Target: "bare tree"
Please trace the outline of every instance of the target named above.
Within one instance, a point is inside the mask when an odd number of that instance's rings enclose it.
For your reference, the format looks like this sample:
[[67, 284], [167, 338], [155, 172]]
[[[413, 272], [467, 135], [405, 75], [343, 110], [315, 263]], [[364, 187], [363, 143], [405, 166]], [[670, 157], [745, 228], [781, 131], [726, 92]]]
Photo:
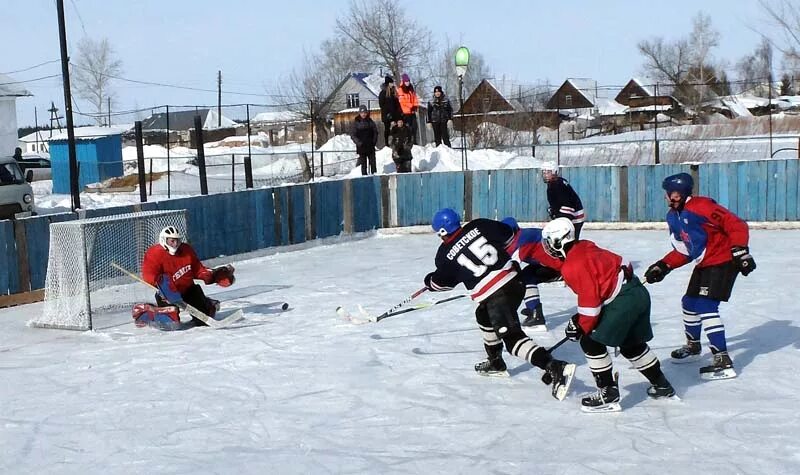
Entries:
[[784, 61], [788, 61], [794, 63], [800, 62], [800, 6], [796, 1], [788, 0], [759, 0], [772, 27], [764, 29], [774, 32], [775, 36], [771, 37], [772, 43], [784, 56]]
[[650, 40], [643, 40], [638, 43], [637, 47], [645, 59], [644, 70], [647, 75], [661, 82], [677, 84], [685, 80], [691, 65], [688, 40], [682, 39], [668, 44], [662, 37], [657, 37]]
[[[438, 60], [432, 65], [432, 69], [429, 75], [432, 82], [443, 87], [444, 91], [452, 98], [458, 99], [458, 78], [455, 69], [455, 53], [459, 46], [453, 45], [447, 40], [443, 47], [438, 51], [437, 58]], [[471, 92], [477, 87], [481, 80], [492, 76], [489, 67], [484, 58], [479, 52], [470, 49], [470, 55], [469, 66], [463, 78], [464, 98], [468, 97]]]
[[772, 53], [772, 45], [769, 39], [763, 37], [761, 41], [752, 54], [745, 55], [737, 63], [735, 69], [740, 81], [740, 91], [751, 91], [757, 94], [763, 93], [757, 90], [757, 86], [761, 85], [768, 81], [771, 75]]
[[349, 10], [337, 19], [336, 26], [337, 33], [350, 42], [354, 49], [372, 69], [383, 67], [391, 71], [396, 78], [402, 73], [411, 71], [417, 74], [416, 86], [421, 87], [425, 78], [420, 76], [426, 68], [432, 48], [432, 36], [431, 31], [408, 16], [400, 3], [393, 0], [351, 0]]
[[111, 82], [115, 76], [119, 76], [122, 71], [122, 62], [117, 58], [107, 38], [97, 41], [85, 37], [77, 44], [77, 54], [73, 66], [73, 79], [77, 95], [91, 104], [96, 112], [94, 119], [98, 125], [103, 125], [105, 108], [109, 100], [113, 102], [114, 95], [111, 86]]
[[637, 46], [645, 60], [644, 71], [658, 81], [674, 84], [673, 92], [681, 101], [696, 104], [708, 99], [720, 84], [718, 73], [723, 67], [713, 63], [713, 50], [719, 45], [720, 33], [712, 27], [710, 16], [700, 12], [692, 19], [693, 29], [688, 36], [668, 43], [661, 37], [640, 41]]

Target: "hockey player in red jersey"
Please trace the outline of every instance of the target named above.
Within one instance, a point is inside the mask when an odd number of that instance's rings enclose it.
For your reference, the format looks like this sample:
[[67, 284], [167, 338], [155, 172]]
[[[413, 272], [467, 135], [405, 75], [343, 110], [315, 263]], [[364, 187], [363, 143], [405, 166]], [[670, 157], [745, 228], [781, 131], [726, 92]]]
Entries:
[[490, 376], [507, 375], [507, 368], [502, 356], [504, 343], [508, 352], [546, 371], [541, 380], [547, 384], [552, 384], [552, 395], [560, 400], [566, 396], [576, 365], [552, 358], [549, 352], [529, 338], [521, 328], [517, 312], [526, 289], [518, 276], [518, 267], [505, 250], [514, 237], [514, 231], [507, 224], [487, 219], [475, 219], [462, 226], [457, 212], [446, 207], [435, 214], [432, 221], [432, 226], [442, 240], [435, 259], [436, 270], [425, 276], [424, 284], [430, 291], [449, 291], [462, 282], [478, 306], [475, 313], [477, 322], [482, 334], [487, 360], [477, 363], [474, 369], [480, 374]]
[[[219, 305], [218, 301], [206, 297], [201, 287], [194, 282], [200, 280], [207, 284], [217, 284], [224, 287], [232, 285], [235, 280], [233, 267], [229, 265], [209, 269], [199, 259], [194, 250], [189, 244], [182, 242], [182, 235], [175, 226], [166, 226], [159, 235], [159, 243], [153, 245], [145, 253], [142, 265], [142, 276], [145, 281], [159, 289], [155, 296], [158, 308], [140, 312], [137, 318], [136, 306], [134, 310], [134, 318], [138, 321], [157, 320], [157, 315], [168, 313], [162, 310], [184, 302], [213, 318]], [[195, 325], [206, 325], [201, 320], [191, 317]]]
[[630, 263], [624, 261], [621, 256], [601, 248], [587, 240], [576, 240], [574, 226], [568, 218], [556, 218], [544, 227], [542, 235], [542, 246], [549, 255], [562, 261], [561, 272], [565, 282], [577, 295], [578, 311], [569, 322], [565, 330], [566, 336], [573, 341], [579, 341], [599, 390], [581, 400], [582, 408], [585, 412], [611, 412], [620, 410], [618, 382], [612, 375], [612, 361], [607, 350], [608, 346], [619, 347], [621, 354], [652, 383], [646, 394], [654, 398], [671, 397], [676, 393], [662, 372], [659, 361], [646, 343], [653, 337], [650, 321], [650, 295], [634, 274]]
[[699, 368], [703, 379], [727, 379], [737, 376], [727, 349], [725, 331], [719, 312], [719, 303], [729, 299], [738, 273], [746, 276], [757, 267], [748, 247], [749, 235], [748, 225], [737, 216], [710, 198], [692, 195], [693, 179], [687, 172], [666, 177], [662, 184], [670, 209], [666, 216], [671, 240], [674, 249], [647, 269], [645, 276], [648, 283], [660, 282], [672, 270], [694, 261], [695, 266], [682, 302], [684, 326], [687, 344], [671, 353], [673, 363], [682, 363], [698, 360], [701, 354], [700, 333], [704, 327], [713, 357], [712, 365]]

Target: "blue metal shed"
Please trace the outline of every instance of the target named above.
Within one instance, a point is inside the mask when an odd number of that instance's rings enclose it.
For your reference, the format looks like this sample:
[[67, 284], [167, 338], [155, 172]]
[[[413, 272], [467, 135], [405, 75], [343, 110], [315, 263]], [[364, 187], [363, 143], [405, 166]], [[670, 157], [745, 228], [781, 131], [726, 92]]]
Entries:
[[[79, 170], [79, 185], [81, 189], [88, 184], [100, 182], [110, 178], [123, 176], [122, 147], [122, 141], [121, 132], [117, 129], [106, 130], [101, 132], [94, 131], [90, 134], [76, 136], [76, 152]], [[53, 186], [52, 193], [63, 194], [70, 194], [68, 147], [66, 138], [61, 136], [50, 141], [50, 150]]]

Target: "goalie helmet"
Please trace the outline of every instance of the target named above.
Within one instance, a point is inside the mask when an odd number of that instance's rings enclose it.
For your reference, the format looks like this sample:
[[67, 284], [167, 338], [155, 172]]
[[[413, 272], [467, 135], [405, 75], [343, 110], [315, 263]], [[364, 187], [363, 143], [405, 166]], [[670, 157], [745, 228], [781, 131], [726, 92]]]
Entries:
[[[168, 226], [163, 228], [159, 235], [159, 241], [160, 245], [172, 255], [176, 253], [179, 246], [180, 246], [182, 239], [182, 235], [175, 226]], [[170, 246], [166, 240], [171, 238], [179, 240], [178, 245], [174, 246]]]
[[542, 244], [545, 251], [552, 257], [562, 259], [566, 258], [566, 249], [569, 244], [575, 241], [575, 231], [573, 223], [567, 218], [560, 217], [553, 220], [546, 224], [542, 231]]

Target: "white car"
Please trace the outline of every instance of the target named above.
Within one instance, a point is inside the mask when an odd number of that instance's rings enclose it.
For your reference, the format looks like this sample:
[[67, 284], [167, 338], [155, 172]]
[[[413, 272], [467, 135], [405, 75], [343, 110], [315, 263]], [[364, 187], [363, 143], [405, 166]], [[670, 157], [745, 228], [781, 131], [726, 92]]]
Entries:
[[30, 182], [32, 179], [32, 172], [24, 175], [17, 161], [12, 157], [0, 157], [0, 219], [11, 219], [22, 213], [23, 216], [32, 214], [34, 210], [34, 197], [32, 188]]

